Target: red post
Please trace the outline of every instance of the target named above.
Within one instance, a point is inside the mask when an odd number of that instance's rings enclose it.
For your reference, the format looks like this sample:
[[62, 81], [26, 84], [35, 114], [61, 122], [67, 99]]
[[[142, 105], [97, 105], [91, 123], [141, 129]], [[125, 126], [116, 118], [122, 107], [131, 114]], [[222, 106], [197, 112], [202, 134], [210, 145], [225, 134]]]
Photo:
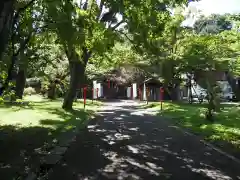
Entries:
[[163, 96], [164, 90], [161, 86], [160, 91], [160, 95], [161, 107], [161, 111], [163, 109], [162, 104], [163, 100]]
[[87, 87], [82, 88], [84, 89], [84, 94], [83, 92], [84, 96], [84, 108], [85, 110], [86, 102], [86, 97], [87, 91]]
[[98, 93], [99, 89], [97, 87], [96, 92], [97, 98], [98, 100]]
[[110, 88], [110, 80], [108, 80], [108, 88]]
[[139, 99], [141, 102], [142, 98], [142, 94], [140, 86], [139, 88]]
[[146, 96], [147, 104], [148, 104], [149, 95], [150, 91], [149, 93], [149, 89], [150, 88], [146, 87]]

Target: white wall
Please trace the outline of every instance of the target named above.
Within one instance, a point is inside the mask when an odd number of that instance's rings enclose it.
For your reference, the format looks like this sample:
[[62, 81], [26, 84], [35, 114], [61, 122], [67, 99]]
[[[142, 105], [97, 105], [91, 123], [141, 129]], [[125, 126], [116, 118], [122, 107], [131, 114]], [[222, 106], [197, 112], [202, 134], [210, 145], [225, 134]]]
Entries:
[[144, 82], [143, 93], [143, 100], [147, 100], [146, 86]]
[[224, 93], [228, 93], [232, 92], [231, 86], [229, 85], [228, 81], [218, 81], [218, 83], [223, 92]]
[[[102, 97], [103, 95], [103, 88], [101, 84], [102, 83], [97, 83], [97, 81], [93, 81], [93, 89], [94, 87], [93, 98], [96, 99], [98, 97]], [[97, 92], [97, 87], [98, 89], [98, 95]]]
[[[217, 82], [220, 87], [222, 91], [223, 95], [226, 94], [231, 93], [232, 91], [231, 87], [228, 82], [229, 81], [219, 81]], [[201, 92], [203, 95], [207, 95], [207, 92], [205, 88], [204, 90], [201, 86], [197, 85], [193, 87], [192, 90], [192, 94], [195, 95], [200, 95]], [[189, 94], [189, 89], [188, 92]]]
[[131, 87], [127, 87], [127, 97], [130, 98], [131, 98]]
[[134, 99], [137, 98], [137, 84], [135, 83], [132, 84], [133, 93], [133, 97]]

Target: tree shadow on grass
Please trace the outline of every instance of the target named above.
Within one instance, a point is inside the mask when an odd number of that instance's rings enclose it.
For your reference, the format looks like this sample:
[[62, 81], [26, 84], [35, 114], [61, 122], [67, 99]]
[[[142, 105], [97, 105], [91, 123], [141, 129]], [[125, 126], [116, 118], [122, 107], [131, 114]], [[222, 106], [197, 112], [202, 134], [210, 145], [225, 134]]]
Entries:
[[40, 124], [45, 125], [49, 125], [57, 129], [59, 130], [57, 131], [64, 131], [81, 126], [81, 124], [82, 124], [89, 119], [91, 115], [93, 115], [94, 112], [90, 110], [82, 111], [84, 110], [76, 110], [66, 111], [61, 109], [47, 108], [43, 108], [45, 109], [50, 113], [55, 114], [62, 118], [63, 119], [62, 121], [58, 120], [46, 119], [40, 120]]
[[40, 165], [41, 159], [44, 156], [55, 146], [62, 142], [60, 141], [70, 134], [77, 128], [81, 128], [88, 119], [93, 112], [91, 111], [85, 111], [80, 109], [67, 112], [60, 108], [46, 107], [42, 107], [48, 112], [57, 115], [63, 121], [52, 120], [50, 119], [42, 120], [40, 126], [32, 127], [8, 126], [0, 126], [0, 169], [1, 179], [7, 180], [11, 180], [18, 177], [22, 177], [26, 175], [29, 170], [34, 171]]
[[10, 108], [8, 109], [13, 108], [18, 108], [21, 109], [19, 108], [26, 109], [33, 109], [33, 105], [31, 103], [27, 102], [20, 102], [22, 103], [18, 102], [5, 102], [4, 104], [0, 104], [0, 108]]

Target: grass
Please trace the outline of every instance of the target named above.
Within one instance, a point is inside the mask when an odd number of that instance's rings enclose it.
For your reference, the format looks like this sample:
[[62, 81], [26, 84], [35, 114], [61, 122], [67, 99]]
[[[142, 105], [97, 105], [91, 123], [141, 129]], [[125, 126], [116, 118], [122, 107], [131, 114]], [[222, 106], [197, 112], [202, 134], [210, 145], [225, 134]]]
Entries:
[[71, 134], [75, 128], [79, 128], [83, 127], [89, 118], [94, 115], [94, 110], [101, 104], [95, 101], [92, 105], [90, 99], [87, 103], [86, 110], [83, 110], [83, 105], [82, 101], [76, 102], [74, 104], [74, 110], [67, 112], [61, 108], [62, 100], [60, 99], [52, 101], [45, 99], [39, 96], [29, 96], [23, 100], [29, 103], [15, 104], [16, 105], [10, 104], [0, 105], [0, 174], [3, 175], [2, 179], [13, 179], [19, 176], [23, 176], [30, 169], [35, 168], [40, 161], [40, 158], [47, 153], [64, 138]]
[[[233, 153], [239, 153], [240, 147], [240, 107], [236, 105], [221, 105], [221, 112], [217, 113], [215, 119], [215, 123], [208, 122], [205, 118], [206, 104], [196, 104], [178, 103], [165, 102], [163, 105], [163, 111], [159, 111], [159, 115], [171, 117], [170, 119], [175, 122], [197, 134], [202, 135], [205, 139], [215, 143], [222, 146], [230, 146], [234, 147], [232, 148]], [[160, 110], [160, 103], [151, 103], [146, 107], [151, 108], [157, 108]]]

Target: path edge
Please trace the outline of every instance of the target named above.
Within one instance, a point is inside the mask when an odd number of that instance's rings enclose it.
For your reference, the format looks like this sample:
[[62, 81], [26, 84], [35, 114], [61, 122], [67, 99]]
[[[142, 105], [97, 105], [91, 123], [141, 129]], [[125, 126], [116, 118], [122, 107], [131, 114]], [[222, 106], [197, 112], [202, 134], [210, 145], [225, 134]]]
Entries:
[[[222, 150], [211, 143], [206, 141], [206, 140], [203, 139], [199, 136], [189, 131], [191, 130], [188, 129], [183, 127], [178, 123], [177, 122], [173, 123], [171, 121], [171, 124], [179, 125], [177, 127], [178, 131], [179, 130], [183, 133], [188, 135], [189, 136], [195, 137], [197, 139], [206, 146], [207, 146], [212, 149], [223, 155], [232, 160], [236, 163], [240, 165], [240, 159], [239, 159], [236, 157]], [[174, 117], [167, 117], [162, 115], [159, 117], [170, 119], [174, 119]]]
[[[52, 172], [54, 166], [59, 163], [62, 159], [64, 155], [69, 148], [70, 146], [76, 139], [77, 134], [81, 132], [82, 128], [81, 127], [79, 128], [75, 128], [72, 133], [74, 134], [71, 139], [70, 139], [63, 144], [59, 146], [55, 146], [51, 151], [51, 152], [55, 152], [56, 149], [60, 147], [66, 147], [66, 151], [65, 149], [61, 154], [58, 154], [60, 157], [44, 175], [40, 176], [38, 176], [38, 175], [40, 168], [41, 164], [38, 166], [36, 171], [32, 171], [28, 172], [27, 176], [24, 178], [22, 179], [27, 180], [44, 180], [48, 175], [48, 174]], [[95, 115], [94, 117], [89, 117], [91, 118], [82, 122], [82, 123], [84, 126], [88, 124], [89, 124], [89, 122], [94, 120], [95, 119]], [[52, 156], [56, 155], [56, 153], [50, 153], [43, 157], [45, 159]]]

